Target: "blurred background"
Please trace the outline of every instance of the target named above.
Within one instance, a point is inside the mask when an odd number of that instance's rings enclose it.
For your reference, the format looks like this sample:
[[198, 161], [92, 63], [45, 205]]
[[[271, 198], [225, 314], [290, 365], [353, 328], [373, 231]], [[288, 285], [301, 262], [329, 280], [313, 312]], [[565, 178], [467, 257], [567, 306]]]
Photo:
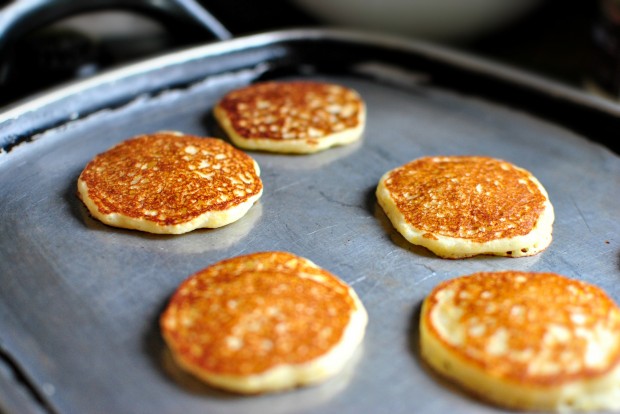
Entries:
[[[517, 67], [589, 92], [604, 93], [609, 97], [619, 96], [615, 83], [617, 44], [620, 33], [614, 23], [614, 7], [618, 0], [572, 0], [331, 0], [195, 0], [197, 4], [207, 9], [235, 36], [296, 27], [347, 27], [402, 36], [437, 43]], [[140, 1], [94, 1], [99, 4], [113, 4], [112, 10], [83, 13], [37, 29], [25, 28], [15, 40], [0, 32], [5, 41], [0, 50], [0, 106], [6, 105], [65, 81], [89, 76], [111, 67], [161, 53], [214, 40], [208, 33], [185, 25], [180, 21], [169, 22], [127, 10]], [[46, 3], [39, 0], [0, 1], [0, 24], [5, 12], [24, 2]], [[71, 1], [51, 0], [50, 4], [59, 3], [65, 7]], [[78, 0], [83, 4], [91, 0]]]

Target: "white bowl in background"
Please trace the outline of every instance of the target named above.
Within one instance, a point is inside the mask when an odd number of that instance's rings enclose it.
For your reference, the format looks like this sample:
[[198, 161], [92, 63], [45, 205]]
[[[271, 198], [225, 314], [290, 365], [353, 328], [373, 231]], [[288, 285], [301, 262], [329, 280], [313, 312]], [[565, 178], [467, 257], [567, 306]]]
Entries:
[[542, 0], [291, 0], [300, 7], [323, 22], [328, 24], [416, 37], [435, 41], [451, 43], [463, 43], [499, 28], [522, 16], [534, 8]]

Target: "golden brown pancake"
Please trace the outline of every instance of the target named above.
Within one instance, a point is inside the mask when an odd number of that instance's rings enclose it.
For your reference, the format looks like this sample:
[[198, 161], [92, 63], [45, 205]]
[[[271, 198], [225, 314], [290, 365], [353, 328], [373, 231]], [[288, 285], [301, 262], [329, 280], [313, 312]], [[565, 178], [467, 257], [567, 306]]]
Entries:
[[394, 226], [409, 242], [426, 247], [440, 257], [449, 258], [462, 258], [482, 254], [517, 257], [533, 255], [545, 249], [551, 243], [554, 212], [546, 191], [537, 179], [529, 172], [505, 161], [487, 157], [471, 156], [438, 156], [420, 158], [388, 172], [382, 177], [377, 188], [377, 200]]
[[339, 85], [304, 81], [292, 82], [271, 82], [259, 83], [235, 90], [224, 96], [214, 109], [214, 115], [234, 144], [245, 149], [290, 153], [312, 153], [337, 145], [343, 145], [358, 140], [363, 132], [365, 121], [365, 104], [355, 91]]
[[180, 285], [161, 318], [162, 333], [175, 359], [180, 366], [211, 385], [232, 391], [244, 393], [254, 393], [280, 390], [321, 381], [341, 370], [363, 338], [367, 317], [365, 309], [353, 290], [333, 275], [305, 259], [286, 252], [261, 252], [237, 257], [219, 262], [193, 275]]
[[577, 410], [620, 409], [620, 309], [601, 289], [589, 284], [552, 273], [537, 273], [514, 271], [499, 272], [483, 272], [442, 282], [429, 294], [423, 305], [420, 323], [422, 356], [432, 368], [482, 398], [502, 406], [519, 409], [568, 411]]
[[260, 197], [263, 189], [258, 164], [248, 155], [219, 139], [198, 137], [174, 132], [165, 131], [153, 134], [143, 135], [127, 140], [96, 156], [85, 168], [78, 179], [78, 195], [95, 218], [109, 225], [155, 233], [178, 234], [205, 227], [212, 228], [223, 226], [241, 218]]

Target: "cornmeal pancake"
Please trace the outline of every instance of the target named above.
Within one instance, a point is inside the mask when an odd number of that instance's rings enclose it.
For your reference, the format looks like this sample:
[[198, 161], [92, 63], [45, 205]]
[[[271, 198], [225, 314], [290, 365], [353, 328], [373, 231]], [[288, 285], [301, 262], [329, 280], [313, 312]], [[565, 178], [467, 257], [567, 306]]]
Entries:
[[214, 386], [241, 393], [254, 393], [280, 390], [321, 381], [341, 370], [363, 338], [367, 319], [366, 311], [354, 291], [336, 277], [306, 259], [284, 252], [261, 252], [221, 261], [195, 274], [180, 285], [161, 318], [162, 333], [176, 361], [181, 367]]
[[431, 367], [482, 398], [503, 406], [521, 409], [570, 411], [577, 410], [620, 409], [620, 309], [602, 290], [592, 285], [551, 273], [535, 273], [507, 271], [475, 274], [450, 280], [437, 286], [424, 301], [420, 320], [421, 354]]
[[214, 108], [214, 115], [233, 143], [242, 148], [256, 150], [290, 153], [313, 153], [337, 145], [347, 144], [359, 139], [363, 132], [365, 121], [365, 104], [355, 91], [339, 85], [304, 81], [293, 82], [268, 82], [254, 84], [228, 93]]
[[551, 243], [554, 212], [545, 189], [532, 174], [505, 161], [486, 157], [468, 156], [422, 157], [388, 172], [381, 177], [376, 193], [379, 203], [394, 226], [409, 242], [426, 247], [438, 256], [446, 258], [462, 258], [482, 254], [517, 257], [533, 255], [545, 249]]
[[214, 228], [226, 225], [241, 218], [260, 197], [263, 190], [258, 164], [248, 155], [219, 139], [198, 137], [165, 131], [136, 137], [121, 143], [94, 158], [85, 168], [78, 179], [78, 194], [93, 217], [109, 225], [155, 233], [180, 234], [199, 228]]

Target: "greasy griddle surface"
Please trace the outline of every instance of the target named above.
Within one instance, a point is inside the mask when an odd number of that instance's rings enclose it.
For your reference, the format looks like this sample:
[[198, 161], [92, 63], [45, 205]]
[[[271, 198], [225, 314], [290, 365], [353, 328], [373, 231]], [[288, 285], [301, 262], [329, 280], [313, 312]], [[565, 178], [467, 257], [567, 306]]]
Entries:
[[[200, 135], [222, 135], [209, 112], [221, 95], [248, 82], [248, 75], [228, 75], [181, 90], [171, 91], [102, 112], [46, 132], [35, 141], [17, 146], [0, 165], [0, 342], [51, 406], [60, 412], [204, 413], [287, 412], [355, 413], [359, 412], [424, 413], [438, 412], [485, 413], [500, 411], [467, 397], [440, 381], [421, 364], [418, 355], [418, 310], [425, 295], [442, 280], [473, 272], [501, 270], [551, 271], [595, 283], [620, 301], [619, 267], [620, 221], [618, 200], [620, 160], [605, 149], [557, 125], [506, 107], [430, 87], [394, 85], [356, 77], [309, 76], [305, 79], [335, 82], [356, 89], [368, 104], [367, 130], [360, 142], [307, 157], [252, 153], [260, 165], [265, 191], [262, 200], [242, 219], [221, 229], [196, 231], [182, 236], [160, 236], [108, 227], [91, 218], [76, 196], [76, 179], [88, 161], [96, 154], [133, 135], [165, 129]], [[159, 333], [158, 318], [174, 289], [189, 275], [223, 258], [264, 250], [285, 250], [308, 258], [353, 285], [367, 308], [370, 320], [364, 345], [356, 364], [349, 371], [323, 385], [275, 395], [238, 397], [212, 390], [180, 372], [171, 362]], [[486, 257], [446, 261], [403, 241], [377, 205], [374, 191], [381, 174], [416, 157], [438, 155], [485, 155], [504, 159], [532, 172], [545, 185], [556, 212], [553, 244], [538, 256], [517, 259]]]

